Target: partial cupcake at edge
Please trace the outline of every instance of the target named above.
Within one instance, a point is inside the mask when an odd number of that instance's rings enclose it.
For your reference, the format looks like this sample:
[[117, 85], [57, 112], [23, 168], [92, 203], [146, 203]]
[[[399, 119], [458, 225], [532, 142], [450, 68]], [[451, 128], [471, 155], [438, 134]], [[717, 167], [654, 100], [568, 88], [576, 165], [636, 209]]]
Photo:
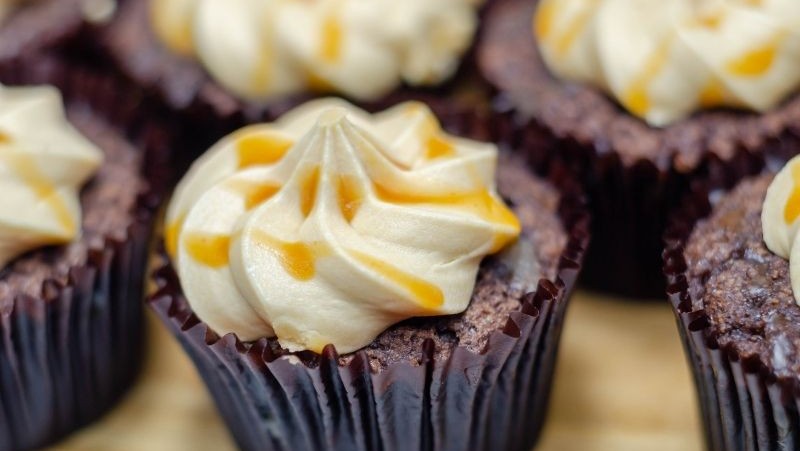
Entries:
[[321, 94], [334, 94], [380, 108], [411, 96], [448, 97], [458, 90], [455, 86], [473, 73], [470, 55], [477, 29], [482, 0], [394, 1], [325, 0], [316, 2], [181, 0], [121, 0], [115, 17], [96, 39], [107, 58], [124, 74], [140, 86], [154, 93], [183, 116], [229, 132], [247, 122], [270, 120], [290, 107]]
[[535, 176], [520, 158], [486, 143], [449, 135], [425, 103], [407, 102], [372, 115], [340, 99], [320, 99], [298, 106], [274, 122], [248, 126], [222, 139], [197, 160], [176, 189], [165, 214], [163, 266], [153, 276], [158, 289], [149, 300], [197, 365], [236, 441], [241, 449], [366, 449], [397, 448], [463, 449], [531, 449], [544, 417], [563, 316], [588, 240], [587, 219], [578, 190], [565, 179]]
[[783, 165], [777, 159], [765, 168], [744, 165], [730, 166], [700, 184], [674, 213], [666, 236], [665, 269], [669, 285], [668, 289], [697, 385], [709, 449], [715, 450], [774, 449], [797, 449], [800, 444], [800, 358], [800, 305], [800, 241], [797, 236], [800, 213], [800, 156]]
[[499, 0], [487, 12], [477, 58], [481, 72], [497, 88], [496, 108], [511, 115], [520, 130], [516, 140], [538, 160], [560, 159], [582, 175], [592, 206], [594, 246], [587, 257], [585, 280], [589, 286], [634, 296], [659, 296], [663, 291], [659, 257], [667, 213], [688, 190], [691, 178], [713, 172], [718, 163], [751, 156], [787, 152], [799, 146], [800, 99], [797, 94], [800, 79], [800, 3], [791, 0], [735, 1], [634, 1], [630, 0], [562, 1]]
[[[135, 120], [111, 123], [96, 96], [105, 92], [107, 105], [126, 111], [126, 102], [113, 99], [113, 93], [124, 91], [104, 77], [85, 72], [77, 72], [78, 85], [67, 83], [69, 71], [55, 60], [38, 59], [36, 69], [16, 66], [12, 72], [0, 71], [3, 82], [40, 80], [58, 85], [13, 86], [0, 84], [0, 205], [0, 450], [21, 450], [41, 447], [92, 421], [112, 406], [134, 379], [141, 361], [143, 336], [142, 301], [152, 214], [158, 199], [149, 180], [146, 150], [165, 146], [165, 136]], [[91, 102], [82, 96], [88, 89], [94, 96]]]

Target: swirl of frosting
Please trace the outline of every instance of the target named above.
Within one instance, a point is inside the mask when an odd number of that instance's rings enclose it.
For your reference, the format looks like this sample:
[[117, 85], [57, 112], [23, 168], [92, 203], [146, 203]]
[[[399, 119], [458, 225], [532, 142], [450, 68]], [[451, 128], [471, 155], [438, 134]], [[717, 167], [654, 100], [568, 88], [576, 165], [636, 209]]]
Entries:
[[72, 127], [66, 119], [60, 93], [53, 87], [8, 88], [0, 85], [0, 193], [0, 267], [5, 266], [13, 258], [27, 251], [41, 246], [66, 243], [76, 238], [80, 232], [81, 208], [78, 195], [81, 186], [99, 168], [103, 153]]
[[478, 0], [370, 0], [320, 0], [314, 1], [252, 0], [151, 0], [150, 14], [153, 29], [166, 46], [181, 54], [196, 56], [212, 76], [228, 89], [243, 98], [257, 100], [306, 91], [335, 91], [357, 99], [366, 100], [380, 98], [403, 82], [413, 85], [434, 85], [450, 77], [458, 66], [461, 56], [469, 47], [476, 28]]
[[609, 92], [629, 111], [654, 126], [663, 126], [687, 116], [699, 108], [728, 107], [765, 111], [775, 106], [800, 86], [800, 1], [790, 0], [542, 0], [534, 19], [534, 31], [543, 58], [550, 69], [559, 77], [593, 84]]
[[765, 243], [770, 251], [783, 258], [789, 259], [791, 284], [796, 301], [800, 304], [800, 239], [798, 239], [798, 230], [800, 230], [800, 155], [789, 161], [776, 176], [769, 186], [762, 209], [762, 228]]
[[236, 332], [244, 341], [275, 335], [283, 347], [292, 351], [310, 349], [319, 352], [325, 344], [333, 343], [340, 352], [350, 352], [365, 346], [390, 325], [409, 317], [453, 314], [465, 310], [470, 300], [481, 258], [498, 251], [518, 236], [521, 224], [495, 192], [496, 146], [445, 135], [429, 109], [421, 103], [406, 103], [372, 116], [341, 100], [323, 99], [300, 106], [274, 123], [247, 127], [223, 139], [196, 162], [178, 186], [167, 212], [166, 243], [177, 269], [185, 293], [196, 314], [219, 333]]

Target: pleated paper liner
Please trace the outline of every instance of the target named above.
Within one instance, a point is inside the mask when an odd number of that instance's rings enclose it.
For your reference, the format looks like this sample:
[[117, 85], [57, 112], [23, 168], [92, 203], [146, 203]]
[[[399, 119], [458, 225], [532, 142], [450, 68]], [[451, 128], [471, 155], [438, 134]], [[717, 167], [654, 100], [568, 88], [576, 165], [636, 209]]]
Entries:
[[[609, 139], [573, 136], [563, 131], [555, 131], [522, 109], [537, 105], [537, 93], [544, 89], [541, 81], [530, 75], [540, 73], [542, 64], [536, 52], [532, 26], [536, 0], [496, 0], [488, 10], [483, 40], [478, 49], [478, 63], [484, 74], [499, 92], [494, 102], [495, 110], [517, 132], [510, 148], [527, 148], [533, 161], [544, 164], [557, 160], [578, 176], [589, 198], [592, 217], [592, 245], [587, 255], [582, 280], [587, 287], [637, 298], [648, 297], [661, 299], [665, 288], [661, 270], [662, 236], [667, 224], [667, 214], [687, 192], [692, 180], [707, 174], [719, 156], [706, 152], [690, 164], [679, 161], [677, 149], [665, 149], [657, 156], [628, 159], [612, 148]], [[765, 155], [800, 146], [800, 129], [792, 125], [775, 130], [775, 123], [763, 120], [760, 138], [764, 141], [757, 145], [748, 141], [725, 143], [725, 159], [742, 152]], [[719, 139], [712, 127], [707, 127], [708, 136], [687, 136], [687, 141], [699, 139], [706, 144]], [[591, 113], [574, 111], [585, 123], [594, 119]], [[794, 99], [791, 114], [800, 117], [797, 112], [800, 102]], [[579, 92], [565, 88], [568, 93], [578, 98]], [[751, 125], [739, 120], [732, 126]], [[578, 120], [566, 117], [565, 121]]]
[[720, 346], [705, 310], [695, 308], [688, 287], [687, 263], [684, 256], [684, 250], [688, 239], [698, 221], [708, 216], [712, 208], [710, 197], [718, 195], [720, 190], [729, 190], [742, 178], [760, 173], [765, 166], [777, 171], [789, 155], [775, 155], [766, 160], [739, 152], [732, 161], [715, 165], [716, 170], [701, 182], [695, 184], [691, 192], [672, 216], [665, 236], [664, 269], [668, 285], [667, 292], [675, 313], [681, 337], [695, 380], [708, 449], [715, 450], [792, 450], [800, 448], [800, 388], [796, 380], [777, 379], [756, 357], [745, 358], [730, 347]]
[[[398, 363], [372, 373], [366, 354], [359, 350], [349, 364], [341, 365], [334, 347], [328, 345], [321, 355], [304, 352], [297, 359], [278, 356], [265, 340], [242, 344], [233, 333], [220, 338], [194, 315], [182, 293], [176, 274], [167, 262], [154, 275], [157, 290], [150, 298], [150, 305], [179, 340], [196, 365], [239, 447], [246, 450], [302, 450], [306, 449], [377, 450], [427, 449], [432, 450], [471, 450], [492, 449], [529, 450], [536, 441], [545, 416], [555, 360], [565, 312], [588, 242], [588, 218], [574, 184], [564, 184], [559, 214], [569, 239], [560, 260], [556, 280], [541, 279], [535, 291], [525, 295], [519, 311], [511, 313], [503, 329], [494, 331], [480, 354], [458, 346], [446, 360], [434, 360], [434, 343], [427, 339], [419, 350], [420, 364]], [[566, 180], [554, 175], [554, 184]]]
[[89, 109], [110, 133], [125, 135], [145, 153], [142, 174], [153, 182], [140, 195], [129, 213], [130, 223], [118, 238], [106, 237], [100, 247], [89, 247], [85, 263], [69, 267], [67, 281], [48, 280], [43, 283], [39, 297], [18, 296], [7, 310], [0, 312], [0, 450], [20, 450], [43, 446], [92, 421], [113, 405], [136, 377], [142, 360], [143, 330], [143, 290], [153, 214], [164, 188], [168, 135], [155, 115], [140, 117], [142, 106], [126, 88], [107, 76], [78, 67], [72, 67], [55, 57], [40, 55], [23, 58], [0, 68], [0, 81], [6, 84], [51, 84], [60, 88], [69, 108]]

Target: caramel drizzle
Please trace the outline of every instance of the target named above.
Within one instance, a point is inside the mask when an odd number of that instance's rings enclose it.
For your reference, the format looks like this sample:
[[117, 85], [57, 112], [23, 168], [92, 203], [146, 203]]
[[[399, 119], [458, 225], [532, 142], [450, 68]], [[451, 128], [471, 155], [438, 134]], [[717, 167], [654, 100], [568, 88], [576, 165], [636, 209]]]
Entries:
[[652, 54], [648, 57], [642, 70], [639, 74], [635, 76], [631, 84], [624, 92], [622, 96], [621, 101], [628, 110], [639, 116], [646, 116], [651, 107], [651, 100], [649, 92], [649, 88], [654, 79], [661, 73], [666, 65], [674, 36], [671, 35], [661, 41]]
[[736, 76], [743, 77], [755, 77], [762, 76], [770, 70], [775, 60], [779, 46], [785, 33], [780, 33], [767, 43], [746, 53], [740, 57], [729, 61], [726, 66], [727, 71]]
[[787, 225], [794, 223], [797, 218], [800, 217], [800, 164], [794, 163], [791, 169], [791, 171], [793, 182], [793, 189], [786, 203], [784, 211], [784, 219]]
[[[67, 205], [55, 185], [51, 183], [38, 167], [35, 160], [31, 156], [16, 152], [2, 151], [2, 146], [11, 143], [11, 137], [0, 130], [0, 157], [23, 181], [35, 194], [39, 199], [47, 203], [55, 214], [57, 220], [67, 236], [75, 236], [77, 232], [77, 226]], [[53, 237], [53, 241], [62, 241], [58, 237]]]
[[322, 31], [321, 36], [321, 44], [319, 48], [318, 56], [326, 63], [337, 63], [341, 58], [343, 48], [344, 32], [342, 24], [339, 16], [338, 5], [334, 5], [337, 6], [327, 13], [323, 19], [321, 27]]
[[440, 288], [433, 284], [404, 271], [382, 260], [356, 250], [352, 249], [347, 251], [363, 265], [394, 284], [399, 286], [412, 295], [413, 298], [425, 309], [433, 310], [441, 307], [444, 303], [444, 295]]
[[294, 144], [293, 141], [280, 135], [261, 132], [246, 134], [238, 139], [236, 143], [236, 148], [239, 168], [245, 168], [258, 165], [270, 165], [280, 161]]

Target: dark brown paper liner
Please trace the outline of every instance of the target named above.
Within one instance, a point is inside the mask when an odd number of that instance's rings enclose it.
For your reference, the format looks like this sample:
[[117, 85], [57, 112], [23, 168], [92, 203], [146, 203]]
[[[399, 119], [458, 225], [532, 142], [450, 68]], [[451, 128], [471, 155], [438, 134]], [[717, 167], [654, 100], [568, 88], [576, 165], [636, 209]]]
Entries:
[[143, 328], [143, 290], [153, 214], [163, 188], [160, 181], [166, 138], [159, 125], [133, 119], [134, 108], [126, 108], [130, 101], [122, 88], [109, 78], [85, 69], [65, 65], [62, 61], [51, 57], [39, 56], [30, 60], [17, 60], [14, 64], [0, 68], [0, 81], [10, 84], [48, 83], [58, 86], [70, 107], [82, 105], [116, 120], [114, 128], [127, 132], [132, 140], [148, 152], [144, 173], [154, 181], [140, 197], [130, 213], [131, 221], [122, 239], [106, 238], [102, 247], [88, 249], [86, 263], [70, 267], [66, 284], [53, 280], [44, 281], [39, 297], [22, 296], [15, 298], [11, 308], [0, 313], [0, 450], [29, 449], [42, 446], [93, 420], [114, 404], [137, 375], [142, 360]]
[[[561, 165], [578, 176], [589, 199], [592, 216], [592, 244], [587, 255], [581, 282], [590, 288], [637, 298], [648, 297], [661, 299], [665, 288], [661, 268], [662, 237], [667, 225], [668, 212], [679, 204], [680, 199], [688, 192], [692, 180], [708, 176], [720, 160], [718, 156], [707, 152], [692, 169], [680, 169], [674, 162], [674, 152], [665, 151], [659, 160], [643, 158], [628, 163], [605, 142], [586, 142], [571, 136], [558, 136], [541, 122], [518, 110], [513, 96], [523, 95], [518, 92], [504, 92], [502, 86], [497, 86], [500, 91], [494, 102], [497, 118], [506, 122], [504, 128], [512, 130], [510, 148], [527, 149], [529, 157], [535, 166]], [[784, 154], [800, 146], [800, 128], [786, 129], [772, 135], [756, 150], [747, 150], [740, 144], [733, 144], [732, 154], [752, 153], [755, 159], [770, 154]], [[496, 5], [518, 0], [496, 0]], [[519, 71], [519, 76], [524, 78], [525, 72]]]
[[434, 361], [434, 343], [428, 339], [419, 351], [421, 365], [394, 364], [377, 373], [371, 373], [366, 354], [359, 351], [347, 366], [339, 366], [335, 349], [328, 345], [320, 356], [294, 363], [275, 355], [264, 340], [249, 344], [240, 342], [233, 333], [220, 338], [194, 315], [182, 293], [176, 276], [168, 262], [153, 275], [158, 289], [150, 298], [149, 303], [191, 356], [241, 450], [361, 449], [366, 450], [434, 449], [439, 450], [496, 449], [529, 450], [537, 439], [545, 414], [564, 315], [588, 242], [588, 218], [576, 186], [561, 175], [552, 175], [551, 180], [563, 190], [559, 213], [569, 238], [554, 281], [541, 279], [536, 290], [525, 296], [519, 311], [511, 313], [505, 327], [491, 334], [484, 350], [478, 354], [458, 346], [447, 360]]
[[688, 288], [687, 264], [684, 255], [685, 245], [696, 223], [710, 214], [712, 208], [710, 196], [721, 189], [728, 190], [744, 177], [759, 173], [765, 166], [777, 171], [786, 160], [785, 156], [777, 156], [768, 160], [748, 158], [740, 153], [730, 162], [720, 166], [703, 181], [696, 184], [681, 206], [672, 216], [665, 236], [664, 265], [663, 270], [668, 284], [667, 292], [675, 313], [683, 345], [695, 379], [708, 448], [714, 450], [794, 450], [800, 448], [800, 386], [796, 380], [779, 380], [756, 357], [744, 358], [731, 347], [722, 347], [718, 342], [708, 317], [703, 309], [695, 309]]

